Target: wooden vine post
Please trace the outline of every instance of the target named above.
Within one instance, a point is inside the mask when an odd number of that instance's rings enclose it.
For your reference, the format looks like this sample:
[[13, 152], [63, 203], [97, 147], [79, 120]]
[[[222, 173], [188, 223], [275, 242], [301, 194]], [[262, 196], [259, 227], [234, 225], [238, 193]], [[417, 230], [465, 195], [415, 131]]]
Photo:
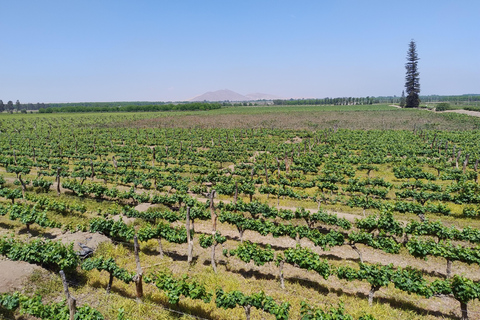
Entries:
[[93, 160], [90, 160], [91, 170], [91, 179], [93, 182], [95, 175], [94, 167], [93, 163]]
[[479, 160], [480, 159], [477, 159], [474, 166], [475, 176], [475, 181], [477, 184], [478, 180], [478, 176], [477, 171]]
[[281, 288], [284, 289], [285, 289], [284, 276], [283, 267], [284, 269], [284, 262], [286, 261], [282, 260], [279, 263], [279, 273]]
[[22, 188], [22, 196], [24, 200], [25, 198], [26, 187], [25, 183], [22, 178], [22, 174], [20, 173], [18, 177], [19, 182], [20, 181]]
[[265, 161], [264, 165], [265, 171], [265, 180], [267, 185], [269, 184], [268, 171], [267, 164]]
[[216, 268], [215, 257], [215, 245], [216, 225], [217, 215], [215, 214], [214, 199], [216, 192], [213, 188], [210, 193], [210, 208], [212, 224], [212, 236], [211, 257], [211, 261], [212, 267], [215, 273], [217, 272]]
[[69, 308], [70, 320], [74, 320], [75, 319], [76, 307], [76, 299], [70, 295], [68, 287], [68, 283], [67, 283], [65, 275], [63, 270], [61, 270], [60, 273], [64, 289], [64, 292], [66, 296], [67, 302]]
[[238, 181], [235, 181], [235, 187], [234, 200], [234, 204], [238, 203], [237, 202], [238, 196]]
[[193, 239], [191, 235], [190, 213], [190, 208], [188, 205], [187, 209], [186, 218], [186, 223], [187, 241], [188, 245], [187, 256], [187, 261], [190, 265], [192, 263], [193, 257]]
[[373, 304], [373, 300], [375, 292], [379, 290], [381, 287], [382, 286], [378, 286], [372, 285], [368, 295], [368, 302], [369, 306], [372, 306]]
[[460, 158], [462, 151], [463, 150], [459, 149], [457, 156], [455, 159], [455, 164], [457, 170], [458, 168], [458, 162]]
[[446, 260], [447, 260], [446, 274], [446, 278], [448, 279], [452, 277], [452, 270], [451, 272], [452, 266], [452, 260], [451, 260], [447, 258]]
[[114, 156], [112, 156], [112, 160], [115, 171], [115, 174], [117, 174], [118, 165], [116, 160]]
[[57, 196], [60, 196], [60, 167], [57, 167], [56, 182], [57, 180]]
[[152, 150], [152, 165], [154, 168], [155, 164], [155, 147], [153, 147]]
[[464, 159], [463, 166], [463, 172], [465, 175], [467, 166], [469, 159], [469, 154], [466, 154], [465, 161]]
[[249, 304], [243, 306], [246, 316], [246, 320], [250, 320], [251, 309], [251, 305]]
[[143, 296], [143, 285], [142, 280], [143, 274], [142, 269], [140, 264], [139, 253], [139, 248], [138, 239], [136, 235], [134, 237], [134, 251], [137, 270], [137, 274], [135, 275], [133, 279], [136, 285], [136, 291], [137, 301], [141, 299]]
[[358, 254], [360, 262], [361, 263], [363, 264], [364, 263], [363, 258], [363, 256], [361, 252], [358, 248], [354, 242], [350, 242], [352, 243], [349, 243], [350, 247]]

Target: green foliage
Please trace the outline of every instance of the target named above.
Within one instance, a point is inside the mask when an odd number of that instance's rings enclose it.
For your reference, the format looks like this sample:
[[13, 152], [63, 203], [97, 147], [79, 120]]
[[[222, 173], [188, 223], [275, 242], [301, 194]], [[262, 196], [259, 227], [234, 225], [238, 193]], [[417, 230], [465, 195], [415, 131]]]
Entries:
[[407, 53], [407, 62], [405, 65], [406, 70], [405, 85], [405, 90], [407, 94], [405, 101], [405, 108], [418, 108], [420, 103], [419, 93], [420, 93], [419, 75], [418, 66], [418, 60], [419, 60], [416, 49], [416, 44], [414, 40], [411, 40], [409, 44], [409, 49]]
[[215, 103], [194, 102], [179, 104], [169, 104], [147, 105], [133, 105], [118, 106], [119, 102], [115, 102], [113, 106], [73, 106], [51, 107], [42, 109], [38, 109], [40, 113], [79, 113], [102, 112], [102, 113], [109, 112], [148, 112], [171, 111], [181, 111], [204, 110], [212, 110], [221, 108], [221, 104]]
[[140, 212], [130, 207], [122, 207], [122, 213], [126, 216], [130, 218], [139, 218], [143, 219], [147, 221], [154, 221], [157, 219], [162, 219], [166, 220], [171, 223], [180, 220], [181, 218], [179, 214], [175, 212], [170, 210], [158, 211], [149, 210], [145, 212]]
[[44, 192], [48, 192], [50, 188], [53, 183], [52, 181], [46, 180], [42, 178], [38, 178], [38, 176], [36, 179], [32, 180], [32, 183], [33, 187], [38, 187], [44, 190]]
[[440, 102], [442, 103], [437, 103], [435, 109], [437, 111], [445, 111], [451, 109], [450, 103], [444, 102]]
[[478, 207], [477, 207], [467, 206], [469, 207], [464, 207], [462, 213], [463, 216], [470, 218], [478, 217], [480, 215], [480, 211]]
[[4, 197], [7, 199], [12, 200], [12, 203], [14, 203], [14, 200], [17, 199], [22, 198], [22, 193], [21, 189], [15, 189], [4, 188], [0, 189], [0, 196]]
[[[301, 317], [300, 320], [355, 320], [352, 316], [345, 313], [344, 304], [340, 302], [337, 308], [332, 306], [326, 311], [322, 309], [313, 307], [306, 302], [302, 300], [300, 313]], [[368, 315], [363, 315], [357, 320], [375, 320], [374, 316]]]
[[76, 202], [72, 203], [72, 202], [68, 203], [46, 196], [38, 195], [27, 193], [26, 195], [26, 199], [35, 203], [38, 207], [43, 209], [56, 211], [63, 214], [74, 212], [86, 213], [86, 205]]
[[241, 260], [246, 263], [248, 263], [253, 260], [254, 264], [258, 266], [261, 266], [265, 264], [274, 260], [274, 253], [270, 245], [267, 245], [265, 249], [262, 249], [258, 244], [249, 242], [250, 241], [246, 241], [241, 244], [235, 249], [228, 252], [232, 256], [237, 256]]
[[138, 234], [138, 239], [141, 241], [147, 241], [151, 239], [164, 239], [169, 242], [178, 244], [187, 243], [187, 233], [185, 227], [173, 227], [168, 224], [169, 223], [161, 222], [155, 226], [147, 225], [146, 227], [139, 229]]
[[274, 315], [277, 320], [284, 320], [288, 319], [288, 313], [291, 305], [287, 302], [277, 304], [272, 297], [266, 296], [263, 291], [250, 295], [246, 295], [239, 291], [224, 292], [222, 288], [216, 288], [216, 297], [215, 302], [217, 307], [227, 309], [234, 309], [237, 305], [243, 307], [254, 307], [257, 309], [262, 310], [270, 314]]
[[181, 296], [202, 300], [203, 302], [208, 303], [211, 301], [212, 293], [208, 292], [207, 291], [204, 285], [194, 280], [190, 280], [187, 275], [183, 275], [180, 279], [174, 278], [170, 273], [164, 272], [159, 272], [146, 277], [145, 278], [145, 283], [153, 283], [159, 290], [164, 291], [168, 298], [170, 304], [178, 304]]
[[480, 252], [478, 248], [469, 248], [458, 245], [454, 246], [449, 242], [443, 241], [437, 242], [430, 240], [423, 241], [413, 237], [406, 245], [409, 252], [413, 256], [426, 259], [430, 256], [442, 257], [451, 261], [461, 261], [470, 264], [475, 263], [480, 265]]
[[282, 260], [287, 263], [294, 265], [296, 265], [300, 268], [308, 270], [313, 270], [326, 279], [331, 275], [331, 270], [330, 266], [326, 260], [321, 260], [318, 254], [314, 253], [311, 249], [307, 248], [303, 248], [297, 245], [297, 248], [290, 248], [285, 250], [282, 255], [277, 256], [276, 261], [277, 265]]
[[9, 220], [18, 220], [27, 226], [28, 229], [31, 224], [36, 223], [43, 227], [52, 227], [57, 228], [61, 227], [61, 223], [56, 222], [51, 220], [47, 218], [46, 214], [46, 210], [41, 212], [37, 210], [37, 205], [34, 206], [13, 204], [14, 205], [4, 207], [3, 210], [0, 210], [0, 214], [4, 214], [9, 213]]
[[12, 238], [4, 238], [0, 240], [0, 254], [7, 256], [9, 259], [17, 261], [18, 260], [36, 264], [55, 270], [70, 270], [75, 269], [78, 264], [79, 259], [73, 248], [73, 243], [67, 246], [62, 244], [61, 242], [55, 242], [50, 240], [34, 239], [29, 242], [21, 242]]
[[351, 207], [359, 207], [365, 209], [373, 208], [378, 209], [382, 208], [382, 203], [371, 198], [365, 195], [363, 196], [354, 196], [350, 197], [346, 204], [350, 206]]
[[370, 233], [364, 232], [350, 232], [348, 235], [348, 240], [350, 244], [361, 243], [371, 247], [375, 249], [380, 249], [388, 253], [393, 253], [397, 254], [400, 252], [401, 244], [399, 243], [393, 238], [382, 233], [376, 236]]
[[89, 271], [95, 269], [99, 271], [106, 271], [115, 278], [116, 278], [128, 284], [132, 281], [133, 277], [136, 274], [131, 273], [124, 269], [118, 266], [113, 258], [108, 258], [106, 259], [102, 256], [95, 258], [89, 258], [82, 263], [81, 268], [84, 270]]
[[207, 248], [212, 246], [213, 245], [222, 244], [227, 241], [225, 236], [221, 236], [221, 234], [217, 231], [213, 237], [213, 235], [209, 235], [201, 234], [199, 238], [199, 243], [202, 248]]
[[405, 231], [408, 234], [422, 236], [424, 235], [437, 237], [438, 240], [452, 240], [467, 241], [473, 243], [480, 244], [480, 230], [473, 228], [469, 226], [461, 230], [454, 227], [455, 226], [448, 227], [444, 226], [440, 221], [432, 222], [427, 219], [422, 222], [412, 221], [406, 226]]
[[367, 232], [372, 232], [376, 230], [387, 235], [391, 235], [402, 236], [404, 232], [402, 224], [395, 220], [391, 211], [385, 210], [380, 213], [379, 217], [378, 215], [371, 215], [366, 218], [356, 221], [356, 227]]
[[[31, 298], [17, 292], [11, 294], [4, 294], [0, 295], [0, 306], [8, 310], [14, 310], [18, 308], [21, 314], [26, 314], [38, 318], [48, 320], [70, 320], [69, 308], [64, 301], [57, 303], [43, 304], [41, 296], [37, 295]], [[84, 305], [76, 309], [75, 318], [77, 320], [103, 320], [104, 318], [101, 313], [87, 305]]]
[[90, 232], [98, 232], [105, 235], [110, 238], [128, 241], [132, 240], [134, 236], [135, 232], [134, 228], [125, 224], [122, 220], [115, 221], [110, 219], [94, 218], [89, 221], [89, 228]]
[[433, 174], [426, 172], [422, 171], [422, 169], [418, 167], [413, 167], [402, 166], [398, 167], [394, 167], [393, 170], [394, 176], [398, 179], [406, 179], [413, 178], [416, 180], [422, 179], [431, 180], [436, 180], [436, 178]]

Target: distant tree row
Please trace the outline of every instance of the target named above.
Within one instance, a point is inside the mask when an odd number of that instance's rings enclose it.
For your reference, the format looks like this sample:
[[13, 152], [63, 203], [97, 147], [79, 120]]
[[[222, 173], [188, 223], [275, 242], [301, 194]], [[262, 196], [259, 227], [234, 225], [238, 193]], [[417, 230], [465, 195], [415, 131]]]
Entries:
[[273, 100], [274, 105], [365, 105], [377, 103], [381, 103], [377, 98], [368, 96], [366, 97], [359, 97], [361, 98], [353, 97], [330, 98], [316, 99], [291, 99], [287, 100], [277, 99]]
[[[61, 107], [115, 107], [134, 106], [157, 105], [168, 104], [172, 102], [150, 101], [113, 101], [111, 102], [80, 102], [58, 103], [49, 103], [49, 106], [54, 108]], [[183, 102], [178, 102], [181, 103]]]
[[[278, 99], [272, 101], [276, 105], [355, 105], [380, 104], [401, 104], [402, 100], [405, 101], [404, 91], [402, 96], [393, 96], [363, 97], [346, 97], [334, 98], [312, 99], [294, 99], [284, 100]], [[480, 94], [466, 94], [464, 95], [454, 95], [450, 96], [434, 95], [420, 96], [422, 103], [450, 102], [452, 104], [471, 104], [480, 103]]]
[[150, 105], [136, 105], [114, 106], [87, 106], [89, 107], [78, 106], [51, 107], [39, 110], [40, 113], [69, 113], [102, 112], [143, 112], [166, 111], [183, 111], [204, 110], [221, 109], [221, 104], [217, 103], [191, 102], [193, 103], [172, 104]]
[[11, 101], [9, 101], [5, 104], [1, 99], [0, 102], [0, 112], [15, 112], [13, 111], [20, 112], [24, 112], [34, 110], [38, 110], [40, 109], [49, 107], [49, 105], [48, 104], [40, 103], [32, 104], [34, 103], [21, 104], [19, 100], [16, 100], [15, 104]]

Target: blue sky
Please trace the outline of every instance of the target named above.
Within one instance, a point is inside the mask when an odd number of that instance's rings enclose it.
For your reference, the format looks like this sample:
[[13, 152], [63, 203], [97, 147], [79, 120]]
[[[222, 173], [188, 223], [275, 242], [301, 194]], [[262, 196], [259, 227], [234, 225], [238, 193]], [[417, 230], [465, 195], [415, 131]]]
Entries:
[[23, 102], [138, 101], [182, 101], [209, 91], [228, 89], [244, 94], [259, 92], [285, 97], [322, 97], [401, 95], [404, 85], [406, 55], [410, 39], [416, 40], [419, 62], [421, 94], [449, 94], [480, 93], [480, 0], [412, 0], [399, 1], [347, 0], [313, 1], [221, 0], [129, 0], [16, 0], [0, 2], [0, 99]]

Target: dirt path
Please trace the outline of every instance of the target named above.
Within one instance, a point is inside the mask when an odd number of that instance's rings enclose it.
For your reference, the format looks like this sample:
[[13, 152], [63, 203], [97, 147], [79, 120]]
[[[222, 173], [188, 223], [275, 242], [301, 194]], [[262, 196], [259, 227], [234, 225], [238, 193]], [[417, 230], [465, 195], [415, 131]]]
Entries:
[[[455, 109], [457, 110], [447, 110], [439, 113], [452, 113], [465, 114], [470, 116], [479, 117], [480, 117], [480, 112], [476, 111], [472, 111], [460, 109]], [[438, 112], [432, 109], [420, 109], [423, 110], [436, 112]], [[400, 106], [396, 105], [389, 105], [389, 106], [397, 108], [401, 108]]]
[[465, 110], [461, 109], [463, 110], [448, 110], [443, 112], [450, 113], [455, 113], [464, 114], [477, 117], [480, 117], [480, 112], [474, 111]]

